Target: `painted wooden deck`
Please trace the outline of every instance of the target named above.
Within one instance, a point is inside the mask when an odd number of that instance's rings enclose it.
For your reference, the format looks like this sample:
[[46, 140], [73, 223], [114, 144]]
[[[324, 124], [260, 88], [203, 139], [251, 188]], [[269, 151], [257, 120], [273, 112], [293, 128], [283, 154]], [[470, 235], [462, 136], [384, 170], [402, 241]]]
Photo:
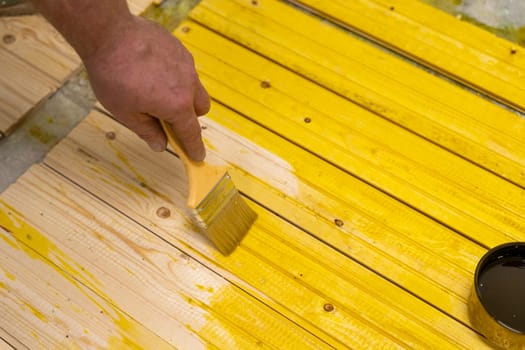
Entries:
[[[287, 2], [272, 0], [203, 0], [174, 33], [193, 53], [198, 71], [214, 102], [210, 114], [201, 119], [210, 162], [230, 164], [235, 184], [260, 216], [240, 247], [229, 257], [222, 257], [194, 228], [185, 206], [186, 182], [182, 164], [173, 153], [153, 154], [141, 140], [101, 111], [94, 110], [73, 132], [0, 196], [0, 349], [126, 349], [481, 349], [490, 348], [470, 326], [466, 304], [476, 263], [487, 249], [500, 243], [525, 240], [525, 120], [515, 112], [488, 100], [485, 95], [523, 112], [525, 50], [421, 3], [407, 0], [292, 1], [310, 9], [310, 15]], [[29, 83], [37, 101], [67, 76], [42, 71], [22, 58], [26, 51], [0, 50], [15, 67], [0, 77], [0, 114], [18, 116], [34, 102], [23, 88]], [[444, 75], [434, 74], [342, 29], [343, 25]], [[457, 80], [483, 94], [467, 90], [443, 77]], [[46, 44], [45, 57], [57, 54]], [[31, 41], [24, 47], [39, 47]]]

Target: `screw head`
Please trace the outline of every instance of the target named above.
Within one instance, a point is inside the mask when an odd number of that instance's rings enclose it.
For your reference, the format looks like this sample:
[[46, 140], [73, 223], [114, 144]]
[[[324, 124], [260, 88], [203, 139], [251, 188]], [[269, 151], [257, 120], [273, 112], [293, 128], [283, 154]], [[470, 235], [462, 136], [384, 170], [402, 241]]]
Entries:
[[332, 303], [326, 303], [325, 305], [324, 303], [323, 309], [324, 311], [328, 312], [332, 312], [336, 309], [335, 308]]
[[271, 87], [271, 85], [269, 81], [265, 80], [260, 83], [261, 88], [262, 88], [266, 89]]

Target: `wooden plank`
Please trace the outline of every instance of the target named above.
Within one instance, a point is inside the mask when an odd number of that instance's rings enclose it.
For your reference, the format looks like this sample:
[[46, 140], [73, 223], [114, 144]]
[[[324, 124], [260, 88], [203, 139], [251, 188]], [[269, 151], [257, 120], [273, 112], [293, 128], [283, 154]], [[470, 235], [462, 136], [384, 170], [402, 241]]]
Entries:
[[257, 7], [245, 0], [205, 0], [191, 12], [191, 18], [245, 46], [258, 52], [341, 95], [371, 111], [436, 143], [520, 185], [525, 186], [525, 174], [522, 170], [525, 163], [525, 155], [523, 141], [525, 134], [525, 120], [510, 112], [365, 43], [340, 30], [319, 21], [277, 1], [262, 0]]
[[17, 339], [0, 327], [0, 349], [5, 350], [25, 350], [29, 349]]
[[[334, 337], [344, 344], [361, 348], [371, 345], [367, 340], [357, 337], [351, 329], [360, 328], [359, 334], [376, 341], [378, 336], [370, 331], [380, 329], [395, 339], [419, 346], [420, 342], [443, 342], [448, 337], [468, 348], [480, 340], [469, 330], [359, 265], [307, 235], [283, 223], [279, 224], [259, 210], [261, 225], [268, 221], [272, 224], [263, 230], [254, 228], [235, 254], [228, 258], [218, 256], [207, 246], [182, 230], [173, 230], [173, 224], [154, 215], [159, 206], [168, 207], [173, 212], [173, 200], [184, 195], [185, 189], [177, 190], [174, 186], [183, 174], [181, 164], [162, 154], [153, 158], [143, 143], [128, 131], [108, 120], [92, 115], [50, 154], [45, 162], [74, 180], [80, 185], [117, 208], [171, 241], [187, 242], [199, 254], [203, 254], [211, 269], [217, 270], [263, 300], [272, 307], [331, 344]], [[383, 225], [375, 227], [370, 217], [357, 214], [347, 203], [334, 202], [333, 196], [300, 178], [301, 170], [285, 164], [293, 159], [311, 169], [323, 169], [327, 174], [326, 181], [332, 181], [337, 169], [304, 156], [308, 153], [295, 147], [239, 117], [230, 111], [225, 116], [243, 128], [247, 125], [249, 135], [259, 134], [282, 150], [281, 155], [274, 155], [234, 134], [223, 134], [210, 124], [206, 131], [208, 143], [212, 134], [219, 138], [208, 146], [212, 150], [224, 145], [220, 153], [226, 154], [230, 161], [238, 159], [243, 166], [233, 173], [239, 188], [285, 217], [341, 249], [370, 263], [381, 273], [385, 273], [422, 292], [424, 298], [439, 299], [447, 311], [467, 317], [465, 301], [470, 285], [471, 271], [449, 281], [449, 286], [462, 285], [459, 297], [430, 280], [450, 277], [455, 269], [448, 264], [445, 272], [433, 274], [427, 270], [438, 265], [439, 252], [427, 263], [415, 259], [410, 251], [418, 250], [412, 242], [398, 257], [406, 261], [392, 260], [384, 252], [385, 248], [398, 251], [402, 244], [395, 237], [385, 238], [390, 230]], [[451, 235], [441, 242], [440, 232], [447, 232], [426, 218], [416, 216], [406, 220], [407, 226], [427, 222], [437, 234], [425, 239], [437, 238], [433, 248], [445, 244], [448, 238], [463, 249], [456, 252], [472, 265], [484, 250], [466, 241], [465, 245]], [[320, 311], [327, 299], [338, 304], [337, 323]], [[402, 205], [383, 196], [383, 213], [392, 204], [405, 213]], [[346, 176], [350, 182], [348, 188], [358, 193], [370, 187], [351, 182], [351, 177]], [[331, 211], [326, 219], [323, 207], [318, 214], [312, 206], [324, 202]], [[346, 224], [342, 229], [333, 224], [334, 215], [340, 215]], [[420, 274], [419, 279], [406, 264], [417, 264]], [[405, 324], [399, 329], [384, 330], [385, 324]], [[418, 335], [415, 339], [404, 335], [408, 326]], [[115, 132], [115, 140], [105, 140], [105, 132]], [[210, 152], [208, 159], [218, 162], [216, 152]], [[296, 264], [281, 264], [292, 256]], [[359, 323], [364, 318], [371, 330]], [[173, 179], [174, 184], [166, 183], [166, 177]], [[291, 159], [283, 160], [282, 154], [288, 154]], [[312, 294], [308, 290], [316, 291], [322, 298]], [[407, 216], [396, 211], [396, 217]], [[264, 185], [269, 180], [273, 185]]]
[[[130, 9], [131, 12], [136, 15], [139, 15], [146, 10], [147, 7], [155, 3], [160, 2], [157, 0], [128, 0], [128, 5]], [[185, 1], [187, 0], [183, 0], [181, 1]]]
[[[197, 63], [199, 74], [213, 97], [270, 129], [348, 171], [440, 221], [487, 246], [506, 240], [523, 240], [522, 211], [525, 203], [522, 189], [505, 181], [385, 120], [304, 79], [296, 76], [285, 69], [208, 31], [194, 23], [186, 22], [177, 34], [192, 51]], [[260, 88], [260, 81], [271, 81], [271, 88]], [[309, 123], [304, 122], [305, 117], [309, 118]]]
[[76, 53], [62, 37], [42, 16], [34, 15], [35, 16], [4, 17], [0, 19], [0, 37], [11, 36], [13, 41], [8, 44], [3, 43], [3, 48], [13, 54], [20, 59], [40, 70], [51, 77], [59, 83], [63, 81], [70, 76], [75, 69], [79, 66], [80, 60]]
[[46, 98], [60, 86], [79, 66], [80, 61], [72, 49], [61, 37], [45, 19], [37, 15], [32, 16], [8, 17], [0, 17], [0, 37], [4, 38], [9, 37], [0, 44], [0, 64], [3, 68], [0, 80], [0, 132], [9, 133], [10, 129], [34, 106]]
[[17, 348], [15, 348], [8, 343], [2, 338], [0, 338], [0, 350], [14, 350]]
[[[53, 264], [46, 258], [14, 238], [5, 229], [0, 229], [0, 295], [2, 316], [0, 326], [11, 334], [22, 340], [28, 347], [34, 349], [39, 348], [52, 349], [56, 348], [97, 349], [128, 346], [136, 349], [138, 344], [157, 349], [174, 349], [134, 320], [97, 295], [91, 290], [76, 280], [76, 276], [72, 275]], [[35, 237], [31, 239], [38, 239], [42, 249], [53, 249], [43, 237]], [[34, 233], [27, 230], [23, 234], [31, 235]], [[64, 265], [66, 261], [60, 261]]]
[[376, 0], [342, 1], [292, 0], [324, 15], [347, 27], [357, 31], [385, 45], [470, 86], [486, 93], [525, 112], [525, 91], [524, 87], [525, 51], [512, 43], [436, 9], [419, 1], [398, 0], [394, 1]]
[[0, 131], [6, 133], [18, 120], [18, 118], [28, 111], [43, 98], [51, 94], [58, 87], [58, 82], [54, 79], [40, 70], [21, 60], [16, 56], [4, 49], [0, 47], [0, 63], [2, 67], [2, 74], [0, 74]]
[[[208, 344], [220, 348], [268, 348], [283, 347], [293, 349], [324, 349], [330, 347], [242, 292], [174, 247], [87, 194], [48, 169], [36, 166], [15, 185], [2, 194], [2, 200], [11, 204], [4, 204], [0, 212], [0, 222], [19, 241], [29, 246], [95, 292], [102, 298], [122, 310], [177, 348], [199, 349]], [[188, 218], [179, 217], [180, 221], [173, 223], [172, 230], [186, 230], [202, 241], [202, 236], [196, 234], [188, 223]], [[23, 209], [24, 216], [16, 212], [10, 205]], [[138, 342], [138, 346], [157, 349]], [[26, 204], [31, 196], [31, 205]], [[249, 334], [242, 329], [250, 330]]]

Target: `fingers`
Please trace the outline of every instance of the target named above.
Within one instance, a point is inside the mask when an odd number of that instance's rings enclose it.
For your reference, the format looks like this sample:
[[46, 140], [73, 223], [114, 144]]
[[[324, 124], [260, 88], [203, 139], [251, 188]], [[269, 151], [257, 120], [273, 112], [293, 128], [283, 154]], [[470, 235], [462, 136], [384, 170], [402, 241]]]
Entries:
[[192, 91], [184, 90], [174, 96], [167, 96], [163, 103], [159, 103], [152, 107], [152, 113], [159, 118], [168, 122], [172, 127], [176, 137], [182, 146], [186, 154], [192, 159], [196, 161], [202, 161], [205, 157], [205, 148], [201, 136], [201, 130], [194, 107], [194, 100]]
[[[147, 115], [142, 114], [138, 114], [131, 119], [127, 126], [148, 144], [153, 151], [157, 152], [161, 152], [166, 149], [167, 139], [165, 134], [157, 118]], [[121, 121], [124, 119], [120, 119]]]
[[167, 119], [173, 128], [176, 136], [180, 142], [189, 157], [196, 161], [203, 161], [206, 155], [204, 144], [201, 137], [201, 128], [199, 123], [193, 106], [190, 108], [176, 111], [172, 117], [172, 118]]
[[209, 112], [210, 108], [210, 98], [206, 90], [200, 81], [197, 79], [195, 91], [194, 96], [194, 106], [197, 116], [202, 116]]

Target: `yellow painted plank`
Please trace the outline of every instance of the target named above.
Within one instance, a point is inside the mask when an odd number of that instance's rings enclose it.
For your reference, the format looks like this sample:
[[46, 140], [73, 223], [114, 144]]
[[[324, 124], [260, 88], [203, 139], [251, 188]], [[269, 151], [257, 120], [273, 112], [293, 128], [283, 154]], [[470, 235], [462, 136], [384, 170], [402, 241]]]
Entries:
[[[80, 349], [103, 349], [123, 347], [136, 348], [140, 345], [157, 349], [174, 349], [167, 343], [106, 301], [99, 297], [72, 276], [55, 266], [29, 247], [18, 241], [8, 232], [0, 228], [0, 308], [2, 312], [0, 326], [22, 341], [30, 348], [57, 349], [61, 348]], [[34, 234], [26, 229], [25, 235]]]
[[452, 151], [481, 165], [520, 185], [525, 186], [525, 173], [522, 169], [525, 163], [523, 139], [525, 135], [525, 120], [512, 113], [367, 44], [331, 26], [321, 23], [317, 20], [277, 1], [267, 0], [259, 1], [256, 7], [248, 0], [205, 0], [191, 12], [191, 17], [198, 22], [258, 52], [341, 95], [373, 112], [433, 141]]
[[[128, 218], [106, 206], [46, 168], [36, 166], [2, 195], [2, 200], [23, 211], [23, 215], [17, 213], [6, 204], [2, 207], [0, 221], [16, 238], [45, 256], [100, 296], [128, 314], [163, 339], [178, 348], [195, 349], [203, 348], [208, 343], [218, 348], [255, 348], [322, 349], [330, 347], [250, 297], [191, 258], [145, 229], [131, 222]], [[204, 240], [192, 229], [187, 217], [177, 214], [178, 220], [171, 225], [172, 230], [186, 230], [198, 240]], [[152, 348], [147, 343], [139, 344], [143, 348]], [[173, 208], [171, 215], [175, 216], [177, 208]], [[29, 230], [31, 238], [24, 236]]]
[[[468, 318], [464, 304], [471, 285], [471, 276], [476, 261], [485, 250], [451, 232], [425, 217], [418, 215], [404, 206], [337, 169], [324, 164], [304, 151], [291, 147], [274, 135], [249, 123], [216, 104], [211, 116], [215, 120], [256, 143], [264, 146], [272, 155], [286, 159], [286, 162], [261, 161], [252, 161], [261, 152], [242, 152], [242, 157], [227, 150], [230, 143], [221, 128], [207, 126], [215, 132], [207, 135], [211, 146], [245, 171], [268, 182], [270, 189], [252, 180], [246, 179], [247, 175], [237, 177], [238, 184], [246, 186], [248, 193], [270, 208], [346, 254], [354, 258], [443, 310], [466, 322]], [[293, 172], [294, 177], [284, 176], [287, 171]]]
[[291, 1], [302, 4], [370, 37], [379, 42], [436, 69], [477, 89], [488, 93], [499, 100], [512, 105], [524, 111], [525, 107], [524, 71], [525, 67], [525, 50], [488, 32], [425, 4], [421, 1], [399, 0], [390, 1], [378, 0], [338, 1], [298, 0]]
[[[237, 251], [229, 258], [218, 257], [209, 246], [183, 230], [175, 230], [171, 221], [157, 218], [154, 213], [161, 204], [175, 211], [172, 201], [184, 195], [185, 189], [174, 188], [184, 175], [181, 163], [162, 154], [151, 158], [145, 146], [129, 132], [109, 120], [92, 115], [50, 154], [45, 162], [97, 196], [172, 242], [187, 242], [189, 249], [196, 249], [195, 254], [204, 254], [202, 263], [231, 279], [275, 309], [320, 338], [337, 347], [343, 344], [358, 348], [365, 348], [374, 344], [402, 344], [425, 348], [430, 346], [470, 348], [480, 346], [478, 337], [467, 328], [441, 313], [308, 235], [258, 210], [260, 219]], [[312, 185], [299, 178], [300, 172], [286, 166], [285, 160], [231, 133], [220, 136], [224, 131], [207, 121], [206, 138], [210, 143], [210, 134], [219, 137], [209, 146], [212, 150], [223, 144], [220, 154], [226, 154], [229, 161], [240, 160], [245, 168], [234, 171], [235, 183], [252, 197], [265, 203], [270, 202], [269, 207], [300, 225], [306, 224], [313, 234], [327, 241], [339, 236], [338, 248], [363, 257], [380, 269], [379, 273], [398, 274], [400, 280], [414, 282], [414, 288], [421, 288], [425, 297], [433, 298], [434, 291], [453, 313], [467, 314], [465, 302], [471, 277], [470, 272], [464, 272], [461, 277], [449, 282], [454, 285], [459, 283], [465, 286], [460, 298], [449, 292], [443, 293], [443, 287], [434, 285], [429, 280], [440, 276], [431, 275], [426, 283], [414, 277], [414, 271], [408, 273], [403, 263], [381, 258], [380, 249], [365, 251], [374, 245], [393, 244], [392, 249], [397, 250], [395, 237], [389, 242], [378, 242], [389, 230], [384, 227], [375, 227], [366, 216], [350, 218], [353, 208], [339, 205], [340, 214], [345, 212], [345, 227], [339, 228], [333, 224], [333, 217], [327, 220], [317, 213], [311, 213], [309, 206], [314, 202], [328, 201], [327, 207], [334, 201], [330, 195], [321, 193]], [[458, 253], [471, 265], [484, 250], [466, 241]], [[308, 154], [283, 141], [275, 145], [293, 157]], [[276, 143], [275, 137], [255, 125], [247, 123], [257, 130], [247, 127], [250, 133], [259, 134], [270, 143]], [[308, 168], [326, 171], [331, 182], [332, 166], [309, 162]], [[354, 239], [352, 232], [367, 228], [374, 237]], [[225, 117], [231, 119], [243, 129], [247, 122], [229, 111]], [[421, 271], [436, 265], [437, 253], [430, 264], [413, 260]], [[333, 302], [338, 312], [332, 315], [323, 311], [323, 304]], [[422, 216], [421, 221], [434, 225], [436, 233], [446, 231]], [[219, 162], [216, 152], [210, 152], [208, 158], [213, 162]], [[106, 140], [104, 136], [108, 132], [115, 132], [115, 140]], [[276, 187], [265, 185], [261, 181], [280, 182]], [[450, 234], [452, 244], [462, 244]], [[404, 208], [398, 202], [391, 201], [395, 208]], [[260, 170], [256, 177], [245, 172]], [[289, 256], [293, 263], [282, 264]], [[418, 222], [417, 215], [415, 221], [407, 220], [407, 225]], [[174, 184], [167, 183], [166, 178], [173, 178]], [[454, 270], [449, 267], [443, 276]], [[387, 208], [389, 199], [383, 196]], [[300, 165], [305, 157], [296, 160]], [[391, 324], [400, 326], [384, 327]]]
[[[268, 128], [402, 200], [477, 241], [489, 246], [505, 240], [523, 240], [523, 209], [525, 205], [524, 193], [520, 188], [440, 148], [306, 80], [296, 76], [275, 64], [233, 44], [193, 23], [186, 22], [183, 29], [176, 33], [192, 51], [201, 77], [213, 97]], [[261, 88], [260, 82], [266, 80], [272, 83], [270, 88]], [[309, 123], [304, 123], [304, 118], [309, 118]]]

